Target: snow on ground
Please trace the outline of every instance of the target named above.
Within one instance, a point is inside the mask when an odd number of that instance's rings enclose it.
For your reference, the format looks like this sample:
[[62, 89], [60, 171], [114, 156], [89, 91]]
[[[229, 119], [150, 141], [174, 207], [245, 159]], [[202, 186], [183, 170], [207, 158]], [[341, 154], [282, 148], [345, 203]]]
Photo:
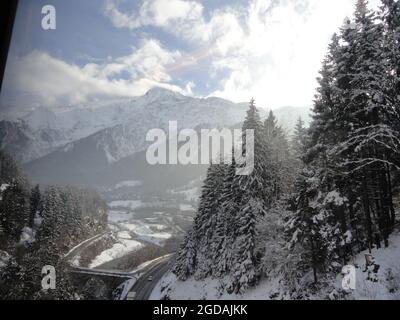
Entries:
[[71, 265], [76, 267], [80, 267], [80, 261], [81, 257], [82, 256], [78, 255], [74, 257], [73, 258], [70, 262]]
[[8, 262], [11, 257], [6, 251], [4, 251], [0, 250], [0, 269], [4, 268], [6, 266]]
[[[363, 272], [365, 269], [366, 260], [365, 255], [369, 253], [368, 250], [357, 255], [352, 263], [352, 264], [356, 266], [356, 289], [349, 295], [349, 299], [366, 300], [400, 300], [400, 233], [396, 233], [390, 237], [389, 247], [377, 250], [376, 249], [372, 250], [372, 255], [375, 259], [375, 263], [380, 266], [380, 268], [377, 274], [377, 282], [374, 282], [367, 280], [368, 272]], [[338, 276], [336, 280], [335, 287], [340, 290], [341, 287], [342, 277]]]
[[[156, 232], [152, 230], [153, 225], [151, 224], [146, 224], [141, 221], [136, 220], [138, 221], [130, 221], [130, 223], [124, 224], [124, 227], [129, 230], [133, 232], [137, 235], [137, 239], [153, 243], [157, 245], [161, 245], [165, 240], [170, 238], [172, 234], [165, 232]], [[163, 227], [163, 226], [159, 224], [154, 226], [159, 227], [157, 228]]]
[[142, 270], [148, 266], [155, 261], [149, 260], [151, 261], [147, 261], [142, 263], [130, 272], [133, 273], [137, 273]]
[[152, 243], [158, 246], [162, 246], [165, 241], [171, 237], [171, 234], [167, 233], [154, 233], [152, 234], [142, 235], [137, 238], [138, 239], [148, 242]]
[[118, 243], [114, 244], [112, 248], [110, 248], [104, 251], [99, 255], [90, 263], [89, 268], [94, 268], [111, 260], [119, 258], [133, 251], [135, 251], [143, 247], [144, 245], [138, 241], [132, 240], [120, 239]]
[[34, 221], [34, 225], [36, 228], [36, 229], [40, 227], [42, 223], [43, 219], [38, 212], [35, 214]]
[[161, 231], [165, 230], [168, 228], [165, 225], [161, 224], [152, 223], [150, 226], [152, 230]]
[[137, 180], [126, 180], [128, 181], [123, 181], [116, 184], [114, 188], [114, 190], [126, 187], [133, 187], [142, 186], [142, 182]]
[[117, 291], [121, 291], [119, 295], [118, 293], [117, 300], [125, 300], [126, 298], [126, 297], [131, 290], [135, 283], [136, 283], [137, 279], [133, 278], [122, 283], [117, 289]]
[[[356, 275], [355, 290], [345, 296], [344, 299], [351, 300], [396, 300], [400, 299], [400, 233], [398, 232], [390, 236], [390, 247], [371, 251], [376, 263], [381, 266], [377, 274], [377, 282], [368, 281], [368, 272], [364, 272], [366, 262], [365, 255], [369, 253], [366, 251], [356, 255], [351, 264], [356, 267]], [[264, 280], [255, 288], [249, 290], [243, 295], [229, 295], [222, 289], [224, 281], [217, 279], [207, 279], [203, 281], [195, 281], [192, 277], [184, 282], [178, 280], [170, 271], [160, 281], [156, 286], [149, 299], [158, 300], [167, 292], [170, 299], [175, 300], [193, 300], [202, 299], [211, 300], [215, 299], [220, 300], [267, 300], [281, 290], [279, 277], [271, 280]], [[343, 276], [339, 274], [336, 278], [332, 280], [331, 287], [334, 288], [333, 292], [341, 292]], [[321, 291], [319, 294], [309, 297], [309, 299], [328, 299], [329, 292]], [[332, 299], [335, 295], [331, 293]]]
[[193, 211], [195, 210], [193, 206], [192, 205], [184, 204], [180, 204], [179, 209], [181, 211]]
[[117, 233], [117, 237], [121, 239], [125, 239], [130, 240], [131, 238], [131, 236], [129, 232], [127, 231], [121, 231]]
[[110, 210], [108, 214], [108, 222], [111, 223], [120, 223], [132, 220], [133, 219], [135, 214], [134, 213], [130, 213], [123, 211], [118, 211]]
[[148, 261], [145, 262], [136, 267], [135, 269], [130, 272], [132, 273], [138, 273], [144, 269], [145, 268], [154, 263], [172, 256], [172, 254], [166, 254], [168, 255], [161, 256], [155, 259]]
[[0, 200], [2, 200], [2, 194], [9, 186], [9, 184], [1, 184], [0, 187]]
[[150, 230], [149, 225], [146, 224], [141, 221], [137, 220], [139, 221], [131, 221], [128, 223], [124, 224], [124, 227], [130, 231], [132, 231], [138, 235], [142, 235], [152, 233], [151, 228]]
[[143, 205], [141, 200], [117, 200], [109, 203], [108, 206], [111, 208], [119, 208], [117, 207], [127, 208], [133, 210], [142, 207], [142, 205]]
[[119, 226], [111, 224], [108, 225], [108, 226], [111, 231], [118, 232], [120, 230]]
[[182, 191], [172, 191], [173, 194], [179, 194], [183, 195], [186, 201], [197, 201], [199, 197], [199, 188], [196, 187], [194, 188]]
[[[178, 280], [175, 275], [170, 272], [168, 272], [160, 281], [156, 286], [151, 295], [149, 300], [159, 300], [165, 296], [163, 295], [167, 292], [170, 299], [175, 300], [268, 300], [270, 295], [276, 292], [279, 282], [278, 278], [273, 281], [265, 282], [261, 282], [260, 285], [253, 289], [251, 289], [244, 295], [236, 295], [234, 294], [230, 295], [223, 289], [224, 283], [224, 280], [216, 279], [207, 279], [203, 281], [197, 281], [191, 278], [184, 282]], [[168, 288], [165, 291], [161, 292], [164, 287]], [[225, 283], [227, 283], [226, 278]]]
[[347, 198], [341, 196], [339, 192], [337, 191], [332, 191], [327, 194], [325, 199], [324, 200], [325, 203], [333, 203], [337, 206], [340, 206], [344, 204], [347, 200]]
[[83, 246], [88, 243], [93, 241], [95, 238], [96, 240], [97, 241], [103, 238], [109, 232], [104, 232], [104, 233], [100, 235], [96, 235], [90, 238], [85, 240], [69, 250], [64, 256], [65, 257], [69, 256], [73, 251], [82, 246]]
[[28, 227], [24, 227], [22, 230], [22, 231], [19, 243], [27, 246], [35, 242], [36, 231]]
[[[160, 218], [154, 212], [152, 217], [141, 219], [135, 219], [136, 214], [134, 210], [151, 205], [138, 200], [117, 200], [111, 202], [108, 204], [111, 209], [108, 214], [108, 220], [110, 228], [116, 233], [118, 238], [122, 240], [128, 240], [126, 239], [136, 240], [134, 239], [140, 240], [161, 246], [162, 246], [166, 239], [169, 239], [172, 235], [170, 230], [171, 228], [170, 222], [166, 221], [164, 216], [167, 213], [162, 213]], [[190, 209], [186, 207], [185, 209]]]

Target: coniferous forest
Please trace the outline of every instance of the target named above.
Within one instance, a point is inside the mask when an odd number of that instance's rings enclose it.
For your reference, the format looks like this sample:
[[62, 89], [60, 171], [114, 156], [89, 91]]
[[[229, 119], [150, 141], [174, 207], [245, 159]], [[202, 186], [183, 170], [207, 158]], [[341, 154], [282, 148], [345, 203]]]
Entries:
[[[244, 40], [253, 41], [269, 29], [276, 32], [272, 15], [274, 6], [248, 1], [248, 12], [233, 14], [233, 7], [209, 8], [207, 18], [201, 1], [177, 1], [177, 12], [155, 15], [157, 1], [141, 1], [139, 14], [121, 14], [117, 1], [103, 2], [104, 12], [89, 15], [101, 21], [99, 29], [116, 28], [121, 32], [112, 41], [116, 41], [140, 29], [131, 54], [115, 59], [121, 52], [101, 52], [98, 59], [91, 54], [111, 43], [100, 44], [89, 54], [79, 53], [79, 64], [70, 57], [64, 61], [50, 55], [63, 50], [57, 48], [48, 53], [35, 49], [25, 57], [9, 59], [21, 74], [15, 76], [15, 82], [24, 86], [34, 79], [33, 87], [7, 92], [11, 97], [34, 100], [35, 94], [49, 105], [28, 102], [11, 112], [12, 102], [0, 111], [0, 151], [0, 300], [61, 299], [125, 299], [130, 300], [194, 298], [203, 299], [269, 299], [284, 300], [400, 298], [400, 25], [400, 0], [380, 0], [380, 6], [372, 10], [367, 0], [357, 0], [353, 15], [346, 19], [331, 38], [320, 66], [312, 107], [299, 105], [286, 107], [261, 105], [263, 97], [255, 96], [245, 105], [238, 100], [241, 96], [220, 98], [222, 85], [231, 93], [242, 80], [245, 94], [260, 87], [245, 81], [261, 76], [261, 70], [280, 69], [272, 62], [254, 72], [266, 57], [272, 61], [277, 51], [256, 45], [240, 50]], [[212, 158], [210, 165], [195, 163], [202, 152], [197, 134], [212, 128], [241, 128], [227, 164]], [[37, 61], [51, 70], [44, 74], [53, 82], [41, 91], [36, 77], [28, 73], [41, 69], [30, 61]], [[288, 1], [281, 11], [304, 18], [316, 10]], [[56, 269], [57, 285], [50, 289], [43, 285], [43, 269], [46, 265]], [[252, 58], [260, 59], [243, 73], [233, 67], [254, 63], [245, 59], [251, 48], [259, 49]], [[254, 156], [254, 169], [249, 175], [239, 175], [249, 165], [237, 159], [245, 159], [248, 151]], [[149, 142], [154, 142], [151, 149], [163, 160], [155, 164], [148, 160]], [[358, 288], [345, 288], [343, 278], [351, 275]], [[198, 73], [199, 82], [207, 78], [197, 92], [192, 73]], [[286, 94], [298, 98], [299, 92], [288, 85]], [[310, 117], [298, 117], [300, 109], [310, 111]], [[291, 42], [282, 35], [264, 38]], [[160, 41], [151, 33], [162, 27]], [[202, 90], [210, 90], [208, 81], [215, 86], [209, 97]], [[200, 31], [207, 34], [197, 39], [191, 32]], [[247, 150], [250, 137], [254, 142], [252, 151]], [[164, 133], [158, 141], [155, 131]], [[182, 157], [186, 163], [172, 162]], [[227, 155], [215, 153], [220, 160]], [[308, 85], [297, 83], [301, 90]], [[240, 41], [232, 41], [236, 33]], [[175, 44], [179, 50], [170, 51]], [[155, 38], [142, 39], [150, 34]]]
[[[320, 71], [310, 127], [306, 128], [303, 121], [299, 119], [293, 135], [288, 137], [278, 125], [272, 112], [263, 123], [254, 102], [251, 102], [243, 128], [255, 130], [255, 171], [249, 176], [235, 176], [236, 165], [210, 165], [202, 191], [199, 208], [192, 227], [181, 246], [173, 271], [182, 282], [192, 277], [199, 281], [208, 278], [225, 279], [227, 293], [242, 293], [259, 283], [260, 279], [285, 274], [281, 286], [287, 288], [290, 298], [305, 298], [309, 290], [318, 290], [326, 280], [336, 275], [361, 251], [388, 247], [390, 236], [396, 227], [397, 220], [400, 174], [400, 1], [385, 0], [377, 12], [368, 9], [367, 1], [359, 0], [353, 18], [347, 19], [332, 39]], [[314, 286], [306, 288], [299, 281], [308, 273], [312, 274]]]
[[[47, 299], [74, 299], [78, 297], [86, 297], [83, 288], [76, 287], [71, 281], [67, 271], [68, 263], [62, 258], [71, 248], [87, 238], [105, 230], [107, 223], [107, 206], [96, 192], [72, 187], [49, 186], [42, 190], [38, 185], [32, 186], [13, 158], [7, 154], [0, 152], [0, 183], [2, 190], [0, 201], [0, 250], [9, 256], [1, 258], [6, 261], [6, 266], [1, 266], [0, 281], [0, 299], [14, 300]], [[57, 285], [55, 290], [42, 290], [42, 268], [49, 265], [54, 267], [57, 275]]]

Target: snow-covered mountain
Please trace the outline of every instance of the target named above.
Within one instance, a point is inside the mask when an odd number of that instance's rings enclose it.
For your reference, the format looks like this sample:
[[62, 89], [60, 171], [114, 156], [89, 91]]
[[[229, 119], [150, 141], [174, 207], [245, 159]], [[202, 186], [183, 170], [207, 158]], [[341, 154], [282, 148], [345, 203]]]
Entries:
[[[0, 121], [0, 139], [1, 147], [13, 153], [20, 162], [25, 163], [28, 173], [42, 182], [57, 183], [61, 177], [66, 177], [61, 181], [71, 183], [94, 178], [112, 168], [127, 169], [122, 160], [130, 157], [137, 160], [146, 148], [145, 138], [148, 131], [154, 128], [160, 128], [167, 131], [169, 121], [177, 121], [179, 128], [204, 128], [229, 127], [240, 124], [244, 119], [248, 106], [247, 102], [238, 104], [219, 98], [196, 98], [184, 96], [175, 92], [160, 88], [154, 88], [143, 96], [135, 98], [96, 102], [84, 105], [52, 108], [44, 107], [37, 108], [15, 121]], [[299, 116], [309, 122], [309, 108], [301, 108], [285, 107], [274, 111], [279, 123], [290, 132]], [[261, 116], [266, 117], [268, 111], [261, 108]], [[139, 166], [143, 172], [145, 166], [141, 163]]]
[[[200, 99], [188, 97], [165, 89], [157, 88], [151, 90], [144, 96], [133, 99], [124, 99], [92, 103], [84, 105], [53, 108], [43, 107], [37, 108], [16, 120], [0, 123], [1, 141], [3, 147], [15, 144], [15, 136], [24, 136], [28, 137], [33, 152], [22, 155], [14, 148], [9, 147], [20, 161], [27, 162], [46, 155], [60, 148], [70, 144], [97, 133], [99, 134], [99, 146], [105, 150], [109, 149], [109, 160], [115, 160], [135, 152], [142, 143], [144, 138], [142, 133], [150, 128], [164, 128], [166, 123], [170, 120], [177, 120], [179, 124], [189, 128], [202, 123], [223, 124], [230, 124], [242, 121], [245, 110], [244, 104], [235, 104], [226, 100], [216, 98]], [[114, 146], [107, 145], [108, 135], [100, 132], [107, 128], [109, 135], [113, 137]], [[12, 129], [13, 131], [8, 134], [11, 124], [17, 124]], [[119, 150], [114, 149], [119, 144]], [[141, 138], [137, 142], [138, 134]]]
[[55, 146], [59, 146], [55, 140], [59, 139], [57, 132], [52, 132], [51, 130], [43, 131], [34, 131], [25, 121], [19, 120], [14, 122], [3, 120], [0, 123], [0, 148], [5, 151], [13, 155], [17, 161], [23, 163], [40, 157], [51, 152], [55, 149]]

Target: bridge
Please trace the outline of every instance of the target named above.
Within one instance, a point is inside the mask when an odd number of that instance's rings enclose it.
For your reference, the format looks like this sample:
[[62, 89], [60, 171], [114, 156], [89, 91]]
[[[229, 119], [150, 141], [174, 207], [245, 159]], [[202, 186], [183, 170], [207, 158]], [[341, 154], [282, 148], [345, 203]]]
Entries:
[[[89, 280], [89, 279], [96, 278], [107, 285], [108, 291], [107, 295], [111, 296], [113, 290], [123, 283], [127, 281], [126, 287], [128, 286], [119, 299], [126, 299], [129, 292], [137, 292], [138, 296], [138, 299], [147, 299], [155, 285], [164, 273], [168, 270], [167, 265], [173, 254], [166, 255], [145, 263], [144, 263], [131, 272], [127, 272], [119, 270], [108, 270], [73, 266], [70, 262], [77, 255], [88, 249], [93, 243], [110, 233], [110, 231], [107, 231], [93, 237], [84, 241], [73, 248], [64, 256], [64, 260], [69, 262], [68, 272], [73, 275], [73, 279], [78, 285]], [[148, 281], [150, 276], [155, 281]]]

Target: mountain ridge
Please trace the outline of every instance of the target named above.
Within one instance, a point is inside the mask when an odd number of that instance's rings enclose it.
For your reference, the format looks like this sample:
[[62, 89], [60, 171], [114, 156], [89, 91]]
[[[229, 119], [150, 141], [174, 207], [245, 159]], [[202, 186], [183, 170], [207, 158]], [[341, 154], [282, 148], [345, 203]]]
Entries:
[[[202, 124], [221, 126], [231, 126], [240, 122], [244, 119], [247, 103], [236, 103], [223, 99], [215, 97], [202, 98], [188, 97], [176, 92], [161, 88], [153, 88], [144, 95], [139, 97], [96, 102], [74, 106], [67, 106], [56, 109], [47, 107], [39, 107], [19, 118], [12, 121], [5, 119], [0, 123], [0, 140], [2, 148], [14, 154], [18, 161], [26, 163], [48, 155], [58, 150], [72, 148], [79, 141], [96, 134], [99, 138], [98, 147], [108, 151], [108, 160], [112, 162], [139, 151], [143, 150], [144, 144], [145, 131], [154, 128], [160, 128], [165, 129], [169, 120], [178, 120], [178, 125], [182, 128], [192, 128]], [[274, 111], [281, 125], [290, 133], [298, 117], [303, 116], [308, 123], [307, 108], [285, 107]], [[108, 144], [105, 132], [109, 132], [113, 137], [114, 146]], [[266, 118], [268, 110], [260, 109], [261, 116]], [[133, 133], [124, 139], [124, 133]], [[123, 138], [117, 142], [118, 135]], [[23, 136], [23, 143], [19, 142]]]

